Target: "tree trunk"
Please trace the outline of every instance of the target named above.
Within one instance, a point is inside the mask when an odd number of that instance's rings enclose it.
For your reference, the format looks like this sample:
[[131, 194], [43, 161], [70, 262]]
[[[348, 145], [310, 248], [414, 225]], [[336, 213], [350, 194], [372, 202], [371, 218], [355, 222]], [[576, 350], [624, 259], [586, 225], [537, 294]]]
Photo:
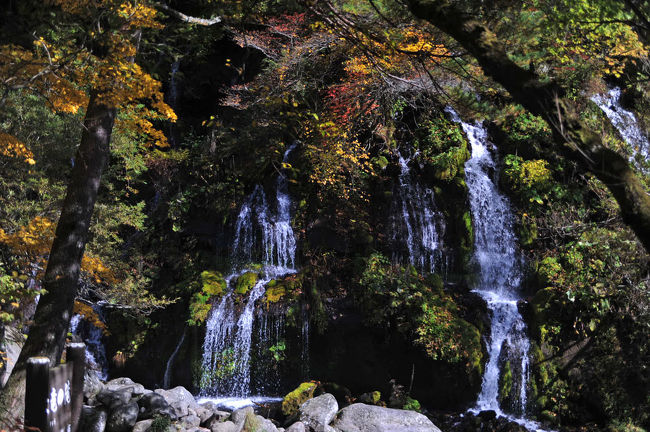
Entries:
[[6, 415], [21, 419], [24, 411], [25, 366], [28, 358], [34, 356], [44, 356], [49, 358], [52, 368], [58, 363], [63, 351], [72, 313], [74, 301], [77, 293], [80, 268], [102, 173], [108, 161], [110, 139], [116, 113], [116, 109], [102, 104], [93, 93], [90, 98], [84, 121], [84, 127], [80, 145], [77, 151], [70, 181], [61, 214], [58, 222], [43, 281], [43, 287], [46, 292], [40, 298], [35, 315], [35, 322], [30, 328], [29, 334], [8, 382], [0, 397], [0, 406], [8, 408], [8, 413], [0, 412], [0, 420], [8, 424]]
[[563, 97], [564, 92], [556, 82], [542, 83], [535, 73], [519, 66], [509, 58], [503, 44], [486, 26], [460, 11], [448, 0], [407, 0], [411, 10], [416, 16], [429, 22], [455, 39], [476, 58], [485, 73], [505, 88], [517, 102], [532, 113], [541, 116], [552, 128], [557, 146], [554, 150], [575, 161], [592, 173], [607, 186], [619, 205], [624, 222], [633, 230], [646, 250], [650, 253], [650, 196], [641, 181], [625, 158], [607, 147], [599, 134], [595, 133], [580, 118], [578, 109], [575, 103]]

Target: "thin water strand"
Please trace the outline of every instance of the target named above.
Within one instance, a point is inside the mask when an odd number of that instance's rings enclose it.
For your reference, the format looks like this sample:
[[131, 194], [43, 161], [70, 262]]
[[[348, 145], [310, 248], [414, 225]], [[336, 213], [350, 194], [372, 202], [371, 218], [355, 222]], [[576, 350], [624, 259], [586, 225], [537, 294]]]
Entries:
[[412, 177], [409, 165], [412, 159], [403, 157], [402, 153], [398, 152], [400, 172], [391, 211], [391, 221], [394, 261], [407, 263], [424, 272], [435, 272], [437, 267], [440, 267], [442, 254], [442, 240], [445, 228], [444, 220], [436, 205], [433, 191], [423, 187], [416, 181]]

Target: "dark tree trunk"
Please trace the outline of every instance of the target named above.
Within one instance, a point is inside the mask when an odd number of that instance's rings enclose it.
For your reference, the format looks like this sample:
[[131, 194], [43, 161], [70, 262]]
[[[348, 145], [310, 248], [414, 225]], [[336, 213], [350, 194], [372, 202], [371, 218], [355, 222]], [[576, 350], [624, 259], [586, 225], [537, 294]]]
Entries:
[[606, 185], [618, 203], [624, 221], [635, 233], [646, 250], [650, 253], [650, 196], [639, 178], [623, 156], [606, 147], [600, 135], [591, 130], [587, 124], [581, 120], [575, 103], [563, 97], [563, 89], [554, 82], [544, 83], [532, 72], [519, 66], [509, 58], [501, 41], [486, 26], [460, 11], [449, 0], [407, 0], [411, 10], [416, 16], [429, 22], [455, 39], [476, 58], [485, 73], [505, 88], [517, 102], [532, 113], [541, 116], [552, 128], [557, 146], [554, 150], [579, 163]]
[[[28, 358], [34, 356], [44, 356], [49, 358], [52, 367], [57, 364], [62, 354], [76, 296], [81, 262], [86, 243], [93, 210], [99, 189], [101, 176], [109, 157], [109, 146], [116, 110], [99, 102], [94, 93], [90, 98], [85, 117], [81, 142], [76, 155], [73, 169], [65, 200], [57, 226], [42, 286], [47, 291], [40, 298], [35, 315], [35, 320], [12, 374], [0, 397], [0, 406], [11, 407], [8, 414], [22, 419], [24, 392], [25, 366]], [[0, 412], [0, 418], [7, 414]]]

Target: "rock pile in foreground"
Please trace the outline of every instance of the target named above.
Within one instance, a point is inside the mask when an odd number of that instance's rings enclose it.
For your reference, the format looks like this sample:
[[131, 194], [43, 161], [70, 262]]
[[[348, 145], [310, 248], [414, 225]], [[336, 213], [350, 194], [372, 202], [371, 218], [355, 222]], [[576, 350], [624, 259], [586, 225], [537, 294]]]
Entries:
[[202, 432], [441, 432], [426, 416], [416, 412], [356, 403], [339, 410], [338, 404], [333, 395], [326, 393], [302, 403], [290, 422], [281, 427], [276, 422], [255, 413], [252, 407], [242, 408], [231, 413], [219, 410], [213, 402], [198, 403], [189, 391], [180, 386], [169, 390], [149, 390], [127, 378], [117, 378], [104, 384], [97, 380], [87, 379], [84, 391], [85, 403], [80, 430], [87, 432], [163, 432], [169, 431]]

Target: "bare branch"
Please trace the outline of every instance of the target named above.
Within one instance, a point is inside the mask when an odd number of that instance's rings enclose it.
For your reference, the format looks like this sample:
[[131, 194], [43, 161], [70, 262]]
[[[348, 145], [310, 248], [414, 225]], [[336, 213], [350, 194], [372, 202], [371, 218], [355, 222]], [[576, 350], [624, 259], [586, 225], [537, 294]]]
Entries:
[[205, 26], [211, 26], [222, 22], [222, 18], [218, 16], [207, 19], [205, 18], [195, 17], [184, 14], [181, 12], [171, 8], [164, 4], [158, 3], [154, 3], [155, 7], [159, 8], [165, 11], [184, 22]]

